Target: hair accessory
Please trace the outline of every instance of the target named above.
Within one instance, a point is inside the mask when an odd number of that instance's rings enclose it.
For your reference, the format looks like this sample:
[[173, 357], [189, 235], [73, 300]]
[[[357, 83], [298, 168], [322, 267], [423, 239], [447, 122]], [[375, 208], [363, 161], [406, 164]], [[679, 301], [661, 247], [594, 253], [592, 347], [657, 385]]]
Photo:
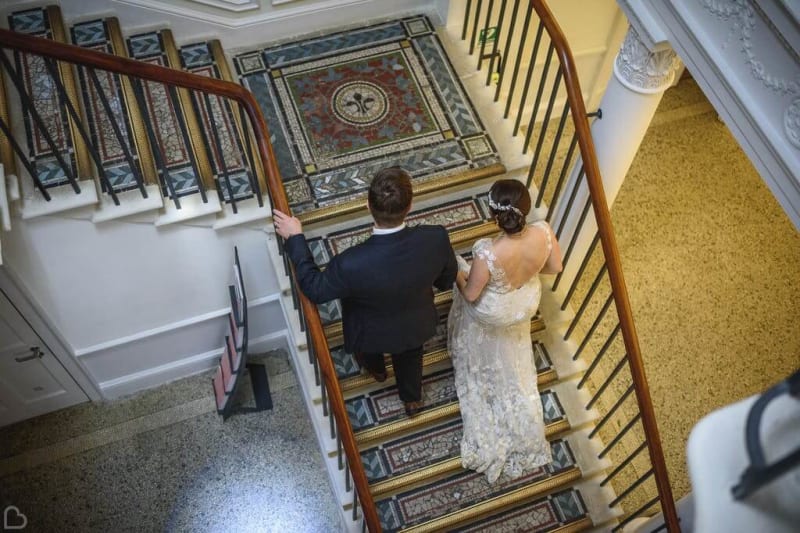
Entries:
[[511, 211], [515, 212], [518, 216], [523, 216], [521, 210], [516, 207], [509, 204], [507, 205], [498, 205], [489, 195], [488, 199], [488, 203], [490, 208], [496, 211]]

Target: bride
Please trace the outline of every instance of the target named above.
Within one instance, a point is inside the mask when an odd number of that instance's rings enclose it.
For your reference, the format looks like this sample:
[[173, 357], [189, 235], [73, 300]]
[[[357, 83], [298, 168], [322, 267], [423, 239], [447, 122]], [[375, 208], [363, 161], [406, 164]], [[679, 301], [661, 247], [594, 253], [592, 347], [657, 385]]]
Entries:
[[495, 239], [483, 238], [474, 243], [472, 268], [459, 256], [460, 266], [448, 321], [448, 344], [455, 372], [455, 381], [463, 422], [463, 436], [461, 444], [462, 466], [485, 473], [491, 484], [502, 474], [515, 478], [551, 461], [551, 449], [546, 439], [542, 406], [537, 386], [529, 324], [539, 305], [541, 289], [538, 273], [556, 273], [561, 271], [561, 250], [549, 225], [544, 220], [527, 226], [526, 217], [531, 207], [530, 193], [521, 182], [514, 180], [499, 180], [491, 187], [488, 200], [491, 212], [502, 232]]

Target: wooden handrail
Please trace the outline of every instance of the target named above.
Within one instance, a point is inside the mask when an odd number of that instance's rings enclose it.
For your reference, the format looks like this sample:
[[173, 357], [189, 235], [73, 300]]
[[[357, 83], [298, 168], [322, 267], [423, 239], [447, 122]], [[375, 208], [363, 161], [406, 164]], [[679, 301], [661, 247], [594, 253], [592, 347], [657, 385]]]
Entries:
[[569, 103], [582, 158], [591, 199], [617, 310], [634, 386], [663, 514], [669, 532], [679, 533], [680, 529], [652, 403], [650, 396], [628, 294], [622, 271], [621, 263], [593, 142], [573, 57], [563, 33], [544, 0], [529, 0], [546, 29], [557, 52], [563, 73]]
[[[0, 47], [31, 53], [91, 68], [96, 68], [116, 73], [226, 97], [236, 101], [244, 108], [250, 120], [262, 163], [273, 208], [286, 213], [290, 212], [288, 200], [269, 138], [268, 126], [252, 93], [241, 85], [127, 58], [112, 55], [0, 28]], [[355, 488], [362, 506], [365, 522], [370, 532], [381, 532], [381, 527], [366, 475], [341, 392], [317, 307], [300, 292], [300, 300], [311, 340], [314, 345], [330, 400], [333, 414], [340, 431], [343, 449], [348, 459]]]

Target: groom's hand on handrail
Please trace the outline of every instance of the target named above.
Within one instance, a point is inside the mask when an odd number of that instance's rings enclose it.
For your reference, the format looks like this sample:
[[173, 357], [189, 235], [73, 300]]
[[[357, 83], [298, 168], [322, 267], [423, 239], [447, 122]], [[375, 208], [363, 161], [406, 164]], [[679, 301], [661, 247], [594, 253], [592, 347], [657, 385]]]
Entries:
[[294, 235], [300, 234], [303, 232], [302, 228], [302, 224], [298, 218], [288, 215], [277, 210], [273, 210], [273, 220], [276, 231], [280, 236], [286, 239]]

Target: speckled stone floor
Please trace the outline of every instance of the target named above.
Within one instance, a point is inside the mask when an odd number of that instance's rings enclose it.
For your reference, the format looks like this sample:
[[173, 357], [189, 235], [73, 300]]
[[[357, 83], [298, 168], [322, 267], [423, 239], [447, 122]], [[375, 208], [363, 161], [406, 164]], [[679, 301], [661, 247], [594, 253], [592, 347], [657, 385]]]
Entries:
[[676, 498], [691, 490], [686, 468], [685, 445], [691, 428], [700, 418], [717, 408], [763, 391], [800, 366], [800, 236], [726, 126], [722, 123], [692, 79], [686, 79], [666, 93], [611, 211], [667, 462]]
[[25, 531], [48, 532], [60, 531], [145, 532], [155, 531], [194, 532], [245, 531], [285, 532], [330, 532], [339, 530], [339, 518], [322, 460], [297, 382], [284, 353], [272, 353], [269, 360], [274, 407], [272, 411], [234, 415], [224, 423], [214, 411], [209, 374], [191, 377], [127, 399], [105, 404], [80, 406], [3, 429], [0, 465], [0, 508], [14, 504], [29, 520]]

